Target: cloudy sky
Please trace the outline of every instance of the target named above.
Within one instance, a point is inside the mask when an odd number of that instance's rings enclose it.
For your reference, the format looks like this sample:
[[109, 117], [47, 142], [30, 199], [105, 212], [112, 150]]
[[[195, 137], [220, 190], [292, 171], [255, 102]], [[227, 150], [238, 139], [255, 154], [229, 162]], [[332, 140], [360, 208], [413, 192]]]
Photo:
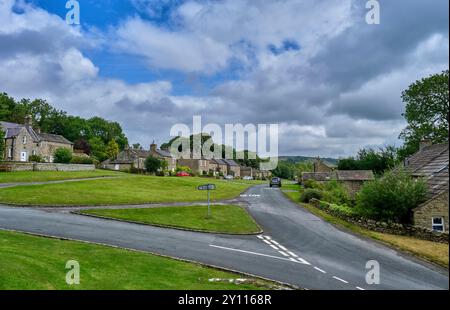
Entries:
[[449, 40], [449, 0], [379, 0], [381, 8], [381, 24], [372, 26], [365, 22], [365, 0], [80, 0], [81, 17], [79, 26], [66, 24], [66, 0], [0, 0], [0, 90], [18, 98], [44, 98], [57, 108], [85, 117], [97, 115], [120, 122], [131, 141], [147, 145], [154, 139], [160, 143], [168, 140], [171, 126], [176, 123], [192, 124], [192, 115], [201, 115], [204, 123], [215, 122], [222, 126], [226, 123], [279, 123], [279, 147], [281, 155], [339, 156], [349, 155], [366, 145], [400, 144], [396, 137], [405, 125], [401, 116], [404, 106], [400, 98], [401, 91], [417, 79], [448, 68]]

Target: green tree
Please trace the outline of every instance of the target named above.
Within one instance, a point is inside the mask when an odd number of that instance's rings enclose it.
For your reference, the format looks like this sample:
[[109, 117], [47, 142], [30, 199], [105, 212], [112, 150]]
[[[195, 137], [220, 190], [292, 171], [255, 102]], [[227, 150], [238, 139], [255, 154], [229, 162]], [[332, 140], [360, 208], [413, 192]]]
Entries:
[[57, 148], [54, 154], [54, 162], [57, 163], [70, 163], [70, 162], [72, 159], [72, 151], [66, 148]]
[[107, 146], [106, 147], [106, 151], [105, 151], [108, 158], [113, 159], [117, 158], [117, 156], [119, 152], [119, 146], [114, 139], [113, 139], [109, 141]]
[[397, 151], [395, 147], [391, 146], [387, 146], [385, 147], [381, 147], [376, 150], [372, 148], [364, 148], [359, 151], [356, 159], [352, 157], [340, 159], [338, 163], [338, 170], [371, 170], [378, 175], [382, 175], [386, 171], [394, 167], [398, 161], [397, 158]]
[[106, 153], [106, 146], [102, 139], [99, 137], [94, 137], [88, 140], [88, 142], [91, 148], [91, 154], [89, 154], [101, 162], [107, 159], [108, 159], [108, 155]]
[[388, 171], [383, 177], [364, 184], [361, 190], [357, 195], [357, 202], [356, 209], [357, 213], [363, 216], [377, 220], [400, 222], [401, 223], [410, 223], [411, 210], [416, 207], [425, 200], [426, 190], [426, 186], [424, 181], [420, 179], [415, 179], [407, 172], [401, 169]]
[[435, 74], [417, 81], [410, 85], [408, 89], [402, 92], [402, 99], [406, 106], [405, 113], [402, 114], [407, 122], [407, 126], [401, 133], [399, 137], [405, 140], [405, 146], [399, 151], [399, 155], [403, 158], [412, 154], [419, 149], [420, 140], [424, 138], [429, 138], [434, 143], [440, 143], [448, 141], [449, 131], [449, 69], [439, 74]]
[[162, 161], [156, 157], [150, 156], [145, 160], [145, 166], [147, 171], [150, 172], [155, 173], [160, 169], [162, 168]]

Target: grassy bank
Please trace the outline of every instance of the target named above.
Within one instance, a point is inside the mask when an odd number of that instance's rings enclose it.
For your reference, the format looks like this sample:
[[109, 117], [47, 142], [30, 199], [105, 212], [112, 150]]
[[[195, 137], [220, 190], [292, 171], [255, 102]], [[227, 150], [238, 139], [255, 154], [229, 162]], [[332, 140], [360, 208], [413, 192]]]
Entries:
[[[417, 239], [412, 237], [387, 234], [371, 231], [349, 222], [343, 220], [315, 207], [308, 204], [301, 204], [302, 207], [308, 210], [312, 213], [339, 227], [347, 229], [354, 233], [362, 235], [376, 240], [389, 245], [400, 250], [407, 252], [440, 265], [448, 269], [449, 261], [449, 245], [447, 244]], [[300, 192], [284, 192], [285, 195], [295, 202], [299, 204]]]
[[7, 183], [30, 182], [37, 182], [54, 181], [70, 179], [91, 178], [109, 176], [123, 176], [127, 174], [112, 171], [102, 170], [95, 170], [93, 171], [67, 171], [69, 172], [61, 171], [27, 171], [5, 172], [0, 172], [0, 183]]
[[[241, 275], [225, 272], [195, 264], [149, 254], [136, 252], [104, 246], [95, 245], [79, 242], [65, 241], [10, 232], [0, 230], [0, 290], [24, 289], [35, 290], [64, 290], [68, 289], [83, 290], [117, 290], [121, 289], [184, 290], [261, 289], [261, 285], [266, 286], [270, 283], [260, 280], [240, 284], [208, 281], [213, 278], [232, 279], [242, 278]], [[65, 265], [68, 260], [77, 260], [80, 265], [80, 284], [71, 286], [65, 283], [66, 273]]]
[[207, 218], [207, 206], [160, 207], [158, 208], [134, 209], [95, 209], [82, 211], [83, 214], [95, 215], [105, 217], [130, 221], [153, 225], [159, 225], [180, 228], [222, 233], [233, 233], [240, 234], [255, 233], [261, 230], [251, 216], [242, 207], [231, 205], [211, 205], [211, 216]]
[[206, 192], [197, 190], [197, 186], [207, 183], [216, 184], [217, 189], [211, 192], [211, 200], [217, 200], [233, 198], [252, 185], [251, 183], [247, 184], [229, 182], [221, 180], [192, 177], [184, 178], [128, 175], [124, 177], [111, 179], [93, 180], [65, 183], [15, 187], [0, 189], [0, 203], [6, 203], [26, 205], [46, 205], [50, 206], [79, 205], [119, 205], [152, 203], [201, 201], [206, 200]]

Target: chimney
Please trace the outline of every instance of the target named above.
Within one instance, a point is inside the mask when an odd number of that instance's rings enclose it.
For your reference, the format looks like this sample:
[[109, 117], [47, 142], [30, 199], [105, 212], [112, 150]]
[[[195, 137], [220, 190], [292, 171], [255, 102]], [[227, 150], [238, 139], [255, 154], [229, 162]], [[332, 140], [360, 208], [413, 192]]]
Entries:
[[431, 139], [425, 138], [421, 140], [419, 144], [419, 150], [423, 150], [424, 148], [432, 145], [432, 143]]
[[318, 156], [315, 160], [313, 164], [313, 172], [319, 172], [319, 169], [321, 161], [320, 157]]
[[25, 126], [28, 127], [32, 127], [32, 116], [30, 115], [26, 115], [25, 118]]
[[41, 133], [41, 129], [40, 128], [36, 128], [35, 131], [36, 133], [40, 134]]
[[150, 146], [150, 151], [156, 151], [157, 149], [157, 143], [156, 145], [154, 140]]

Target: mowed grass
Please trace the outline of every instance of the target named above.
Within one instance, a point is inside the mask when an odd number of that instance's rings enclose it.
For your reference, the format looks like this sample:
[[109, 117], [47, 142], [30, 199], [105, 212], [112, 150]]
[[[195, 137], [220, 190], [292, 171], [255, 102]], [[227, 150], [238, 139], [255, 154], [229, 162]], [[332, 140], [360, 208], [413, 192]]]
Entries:
[[130, 175], [126, 177], [96, 180], [91, 180], [54, 184], [12, 187], [0, 189], [0, 203], [5, 203], [25, 205], [65, 206], [76, 205], [120, 205], [149, 203], [206, 201], [206, 191], [196, 190], [199, 185], [210, 183], [216, 184], [217, 189], [211, 192], [211, 200], [218, 200], [232, 198], [236, 196], [253, 184], [240, 184], [228, 182], [221, 180], [192, 177], [163, 177]]
[[[354, 233], [359, 234], [374, 239], [398, 249], [430, 261], [442, 266], [448, 269], [449, 263], [449, 245], [444, 243], [428, 241], [406, 236], [395, 235], [371, 231], [349, 222], [343, 220], [315, 207], [308, 204], [301, 204], [302, 207], [308, 210], [312, 213], [335, 225], [349, 230]], [[299, 203], [300, 193], [299, 191], [297, 192], [285, 192], [284, 194], [290, 198], [294, 202]]]
[[[251, 290], [265, 288], [271, 283], [253, 278], [253, 282], [238, 284], [226, 282], [209, 282], [211, 278], [230, 279], [242, 278], [242, 275], [222, 271], [192, 263], [185, 262], [149, 254], [80, 242], [68, 241], [33, 236], [0, 230], [0, 290], [127, 290], [229, 290]], [[65, 282], [67, 270], [65, 267], [68, 260], [77, 260], [80, 266], [80, 285], [69, 285]]]
[[160, 207], [156, 208], [136, 209], [95, 209], [83, 211], [80, 213], [130, 221], [146, 224], [197, 230], [220, 233], [228, 233], [243, 234], [260, 232], [260, 229], [251, 216], [244, 209], [239, 206], [231, 205], [211, 205], [211, 216], [207, 218], [207, 206]]
[[5, 172], [0, 172], [0, 183], [7, 183], [30, 182], [37, 182], [54, 181], [70, 179], [91, 178], [101, 177], [108, 176], [123, 176], [124, 173], [117, 172], [104, 170], [95, 170], [91, 171], [72, 171], [68, 172], [62, 171], [27, 171]]

